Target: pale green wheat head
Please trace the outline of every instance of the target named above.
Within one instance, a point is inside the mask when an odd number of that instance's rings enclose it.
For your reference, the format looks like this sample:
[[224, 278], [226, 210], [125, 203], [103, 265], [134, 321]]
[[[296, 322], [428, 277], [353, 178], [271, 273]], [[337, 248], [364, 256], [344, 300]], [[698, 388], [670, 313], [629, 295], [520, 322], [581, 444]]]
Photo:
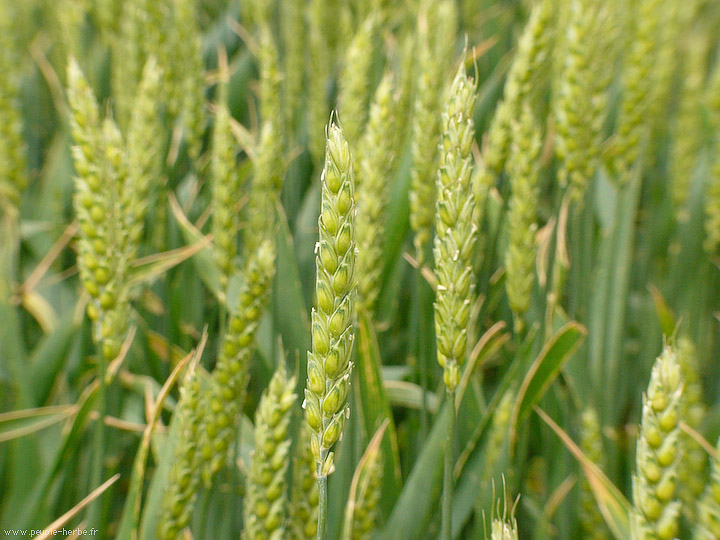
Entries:
[[394, 166], [398, 149], [390, 144], [397, 128], [394, 118], [395, 108], [392, 74], [388, 72], [379, 85], [370, 109], [370, 116], [367, 128], [361, 141], [362, 155], [358, 173], [364, 181], [356, 187], [357, 212], [356, 235], [358, 247], [358, 289], [359, 303], [368, 313], [372, 313], [379, 293], [379, 284], [382, 267], [382, 251], [385, 228], [385, 210], [389, 196], [390, 185], [394, 175]]
[[506, 271], [506, 287], [509, 301], [515, 320], [516, 328], [519, 332], [524, 326], [524, 316], [529, 308], [534, 278], [534, 270], [536, 251], [537, 210], [539, 194], [540, 151], [542, 142], [540, 127], [528, 105], [522, 108], [522, 115], [513, 122], [511, 156], [508, 173], [510, 181], [511, 191], [508, 213], [509, 244], [505, 259]]
[[[587, 478], [583, 477], [580, 487], [579, 508], [579, 518], [585, 538], [589, 540], [610, 540], [610, 535]], [[597, 412], [593, 407], [588, 407], [582, 412], [580, 431], [580, 446], [586, 457], [596, 465], [602, 469], [605, 464], [605, 453], [600, 422]]]
[[435, 325], [438, 354], [438, 360], [444, 371], [443, 377], [448, 390], [452, 392], [460, 381], [460, 368], [465, 360], [467, 344], [467, 333], [475, 285], [471, 260], [477, 235], [477, 226], [474, 220], [475, 202], [471, 187], [472, 165], [472, 147], [474, 140], [474, 129], [473, 114], [477, 97], [475, 82], [469, 78], [462, 64], [453, 81], [442, 118], [443, 133], [440, 146], [440, 166], [437, 177], [436, 232], [434, 245], [435, 273], [437, 280], [437, 288], [435, 306]]
[[716, 446], [716, 455], [712, 460], [710, 477], [707, 482], [703, 493], [697, 504], [697, 520], [693, 538], [696, 540], [714, 540], [720, 537], [720, 439]]
[[322, 189], [321, 214], [319, 218], [319, 240], [316, 246], [316, 306], [312, 312], [312, 351], [308, 351], [307, 384], [304, 402], [308, 422], [312, 429], [311, 446], [318, 468], [318, 476], [326, 476], [332, 471], [333, 454], [329, 451], [342, 434], [344, 422], [349, 413], [346, 397], [349, 389], [352, 366], [350, 359], [354, 340], [353, 323], [355, 316], [356, 284], [355, 269], [356, 265], [354, 179], [351, 153], [342, 129], [332, 121], [327, 130], [326, 159], [321, 179]]
[[288, 431], [296, 396], [293, 392], [295, 385], [295, 378], [288, 378], [285, 372], [285, 367], [281, 365], [272, 378], [258, 406], [255, 419], [254, 449], [252, 453], [249, 473], [247, 479], [247, 494], [244, 500], [244, 540], [285, 540], [288, 511], [288, 502], [286, 486], [286, 473], [289, 463], [289, 453], [291, 442]]
[[270, 282], [274, 273], [275, 256], [273, 244], [268, 241], [262, 244], [257, 252], [251, 257], [243, 271], [244, 282], [238, 295], [237, 306], [231, 315], [221, 344], [215, 369], [212, 374], [211, 387], [207, 395], [208, 410], [204, 424], [200, 447], [202, 459], [202, 472], [205, 483], [209, 485], [213, 475], [227, 462], [236, 431], [239, 411], [244, 401], [249, 366], [254, 350], [254, 340], [269, 293]]
[[292, 540], [315, 540], [317, 532], [317, 524], [318, 504], [319, 500], [315, 458], [311, 449], [311, 442], [312, 431], [307, 421], [303, 421], [298, 430], [299, 434], [295, 449], [296, 455], [293, 466], [293, 479], [290, 512], [290, 533]]
[[194, 371], [186, 377], [183, 383], [176, 412], [177, 418], [177, 441], [175, 446], [167, 484], [162, 502], [158, 531], [158, 540], [179, 540], [189, 523], [200, 480], [199, 457], [197, 446], [203, 410], [201, 405], [202, 399], [201, 384], [198, 373]]
[[679, 411], [683, 386], [682, 374], [675, 351], [668, 347], [663, 351], [654, 364], [648, 389], [643, 401], [642, 418], [636, 454], [636, 469], [633, 479], [633, 497], [634, 511], [631, 517], [631, 540], [671, 540], [677, 536], [679, 523], [680, 505], [677, 501], [677, 478], [678, 466], [681, 456], [679, 446]]

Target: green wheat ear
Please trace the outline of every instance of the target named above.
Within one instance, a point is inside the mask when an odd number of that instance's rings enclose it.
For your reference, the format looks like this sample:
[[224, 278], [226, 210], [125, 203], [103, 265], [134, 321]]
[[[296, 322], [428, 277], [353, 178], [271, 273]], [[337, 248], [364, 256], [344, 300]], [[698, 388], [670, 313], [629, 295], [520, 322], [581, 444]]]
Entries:
[[509, 156], [512, 137], [512, 122], [521, 114], [524, 103], [536, 101], [541, 89], [544, 74], [551, 61], [551, 56], [554, 39], [553, 23], [555, 19], [555, 2], [551, 0], [540, 0], [534, 7], [520, 39], [516, 56], [510, 69], [505, 86], [503, 99], [499, 104], [489, 128], [483, 155], [484, 164], [490, 174], [497, 175], [501, 173]]
[[454, 35], [454, 31], [441, 32], [453, 27], [456, 15], [453, 2], [432, 2], [419, 16], [417, 38], [418, 59], [417, 64], [417, 90], [413, 106], [412, 127], [412, 159], [410, 201], [410, 225], [414, 232], [413, 240], [417, 262], [424, 263], [426, 246], [431, 239], [434, 219], [434, 209], [436, 201], [436, 174], [440, 156], [438, 144], [441, 134], [441, 120], [436, 111], [441, 110], [445, 90], [445, 76], [452, 46], [449, 36]]
[[[683, 421], [694, 430], [698, 431], [705, 416], [706, 409], [703, 399], [702, 383], [700, 379], [700, 371], [695, 344], [687, 337], [683, 336], [677, 339], [676, 349], [678, 361], [684, 381], [684, 386], [680, 406], [680, 414]], [[696, 504], [703, 490], [707, 460], [706, 454], [702, 447], [687, 433], [683, 431], [678, 442], [683, 457], [678, 467], [678, 495], [683, 504], [683, 511], [689, 521], [694, 522], [696, 517]]]
[[[583, 477], [579, 500], [580, 505], [579, 518], [585, 538], [589, 540], [609, 540], [610, 533], [606, 526], [587, 477]], [[580, 444], [582, 450], [590, 461], [602, 468], [605, 454], [603, 444], [601, 426], [597, 413], [594, 408], [589, 407], [582, 413], [581, 422], [581, 439]]]
[[631, 518], [631, 540], [671, 540], [676, 537], [679, 525], [680, 504], [676, 499], [676, 491], [678, 467], [681, 456], [679, 449], [680, 430], [679, 425], [679, 416], [683, 386], [682, 372], [675, 351], [667, 346], [654, 363], [647, 393], [644, 397], [640, 433], [636, 454], [636, 469], [633, 479], [633, 496], [634, 512]]
[[295, 449], [296, 456], [293, 465], [293, 480], [291, 498], [290, 534], [293, 540], [315, 540], [317, 532], [318, 501], [318, 487], [316, 473], [316, 466], [310, 443], [312, 432], [308, 423], [304, 420], [299, 429], [299, 434]]
[[716, 63], [712, 78], [707, 87], [705, 100], [711, 127], [714, 131], [711, 142], [712, 153], [713, 157], [710, 181], [707, 190], [705, 209], [706, 218], [705, 223], [706, 238], [704, 244], [705, 251], [710, 255], [714, 255], [720, 245], [720, 150], [720, 95], [720, 63]]
[[[357, 31], [350, 44], [346, 53], [342, 72], [338, 80], [339, 90], [338, 101], [339, 109], [343, 119], [344, 134], [349, 143], [353, 148], [357, 148], [368, 119], [368, 107], [371, 95], [371, 71], [374, 45], [378, 24], [377, 18], [371, 14]], [[355, 153], [354, 157], [357, 163], [361, 162], [362, 158]], [[363, 180], [358, 178], [358, 183]]]
[[128, 233], [128, 244], [127, 257], [131, 259], [135, 257], [142, 237], [146, 213], [156, 199], [156, 190], [159, 185], [162, 166], [161, 156], [164, 144], [164, 138], [158, 123], [162, 71], [155, 57], [150, 57], [144, 67], [131, 112], [131, 119], [127, 136], [128, 180], [122, 196], [127, 209], [125, 213], [126, 221], [125, 226]]
[[435, 273], [437, 280], [437, 289], [435, 305], [435, 325], [437, 341], [438, 360], [444, 371], [443, 379], [448, 390], [452, 393], [460, 381], [460, 369], [465, 360], [467, 343], [467, 331], [475, 286], [475, 281], [471, 261], [477, 235], [477, 226], [474, 221], [475, 201], [471, 187], [472, 169], [472, 145], [474, 141], [474, 123], [472, 119], [477, 97], [475, 82], [467, 76], [462, 64], [453, 81], [442, 118], [443, 132], [440, 147], [440, 166], [437, 177], [436, 230], [434, 245]]
[[511, 190], [508, 214], [509, 244], [505, 259], [507, 276], [506, 285], [509, 303], [514, 316], [516, 331], [523, 331], [525, 314], [529, 308], [534, 278], [534, 269], [536, 250], [535, 234], [537, 229], [536, 216], [539, 194], [540, 151], [542, 142], [540, 128], [530, 108], [526, 105], [523, 109], [520, 117], [512, 122], [512, 135], [511, 158], [508, 168]]
[[705, 486], [705, 490], [697, 504], [697, 520], [693, 538], [696, 540], [715, 540], [720, 537], [720, 438], [715, 448], [716, 454], [712, 461], [710, 477]]
[[244, 401], [248, 377], [248, 372], [254, 349], [255, 335], [269, 295], [270, 282], [274, 272], [275, 254], [272, 242], [266, 240], [249, 260], [243, 272], [244, 282], [238, 295], [237, 307], [230, 316], [220, 349], [215, 369], [212, 374], [210, 388], [206, 397], [208, 405], [201, 435], [200, 447], [203, 481], [209, 485], [214, 474], [227, 462], [238, 425], [239, 412]]
[[120, 350], [122, 340], [128, 325], [129, 306], [126, 300], [126, 269], [129, 262], [126, 258], [130, 235], [126, 228], [127, 207], [120, 203], [127, 193], [123, 189], [127, 177], [124, 147], [119, 131], [110, 118], [101, 122], [95, 96], [75, 60], [71, 58], [68, 68], [68, 97], [71, 113], [70, 124], [74, 145], [72, 149], [76, 175], [75, 180], [74, 206], [80, 228], [78, 262], [82, 284], [90, 297], [87, 309], [88, 316], [93, 322], [93, 338], [106, 360], [114, 359]]
[[651, 102], [655, 88], [658, 64], [658, 51], [660, 43], [662, 14], [664, 10], [664, 0], [642, 0], [632, 5], [634, 9], [633, 15], [637, 23], [634, 36], [623, 65], [622, 81], [623, 85], [623, 96], [615, 132], [613, 151], [614, 155], [613, 163], [618, 179], [624, 183], [630, 178], [630, 174], [641, 154], [650, 129], [649, 112], [652, 106]]
[[178, 441], [175, 447], [167, 485], [163, 499], [160, 520], [158, 526], [158, 536], [160, 540], [179, 540], [183, 531], [189, 524], [200, 480], [198, 444], [202, 415], [201, 383], [198, 372], [195, 370], [188, 374], [182, 386], [176, 414], [178, 415]]
[[231, 128], [231, 116], [227, 103], [227, 95], [226, 82], [219, 87], [217, 108], [213, 132], [210, 165], [210, 173], [214, 207], [212, 219], [212, 227], [214, 242], [214, 256], [220, 271], [220, 282], [223, 290], [236, 268], [235, 258], [237, 254], [237, 233], [240, 227], [237, 203], [241, 196], [240, 176], [237, 170], [235, 154], [236, 147]]
[[17, 47], [12, 38], [13, 10], [9, 2], [0, 2], [0, 66], [3, 74], [0, 80], [0, 136], [0, 209], [17, 208], [21, 193], [27, 184], [25, 145], [22, 134], [22, 118], [20, 112], [20, 75], [18, 68], [21, 58]]
[[611, 59], [604, 46], [605, 35], [609, 32], [607, 15], [603, 13], [603, 4], [595, 0], [572, 0], [568, 3], [569, 21], [565, 42], [564, 58], [555, 107], [555, 114], [557, 130], [556, 143], [556, 153], [562, 160], [558, 175], [561, 186], [568, 187], [571, 200], [581, 201], [596, 169], [601, 142], [603, 124], [606, 115], [607, 89], [611, 81], [608, 75], [612, 68]]
[[326, 477], [332, 472], [333, 460], [332, 446], [341, 436], [345, 420], [349, 413], [349, 407], [346, 402], [352, 368], [350, 358], [354, 340], [353, 323], [355, 316], [356, 284], [355, 271], [357, 256], [355, 244], [355, 215], [354, 184], [351, 153], [342, 129], [332, 121], [327, 130], [326, 159], [321, 179], [322, 187], [321, 214], [319, 218], [319, 240], [316, 246], [316, 305], [312, 312], [312, 351], [308, 352], [307, 385], [303, 406], [307, 413], [307, 421], [312, 429], [311, 446], [316, 461], [319, 478]]
[[352, 514], [350, 539], [355, 540], [371, 540], [373, 531], [376, 527], [380, 509], [379, 504], [382, 491], [382, 476], [383, 472], [382, 451], [378, 446], [365, 463], [359, 477], [356, 494], [355, 503]]
[[361, 141], [362, 155], [358, 173], [363, 179], [363, 183], [356, 188], [358, 210], [357, 218], [358, 270], [358, 289], [359, 303], [367, 313], [372, 313], [379, 293], [379, 284], [382, 267], [382, 251], [385, 228], [385, 213], [391, 182], [394, 176], [394, 167], [398, 149], [391, 143], [397, 127], [394, 117], [396, 103], [393, 96], [393, 86], [392, 74], [387, 72], [377, 89], [370, 111], [370, 117], [367, 128]]
[[244, 540], [285, 539], [288, 514], [287, 491], [285, 487], [291, 441], [288, 432], [296, 395], [292, 392], [295, 386], [295, 378], [288, 378], [285, 372], [285, 367], [281, 365], [274, 375], [262, 397], [256, 413], [255, 422], [254, 449], [252, 453], [249, 473], [247, 479], [247, 493], [244, 503]]

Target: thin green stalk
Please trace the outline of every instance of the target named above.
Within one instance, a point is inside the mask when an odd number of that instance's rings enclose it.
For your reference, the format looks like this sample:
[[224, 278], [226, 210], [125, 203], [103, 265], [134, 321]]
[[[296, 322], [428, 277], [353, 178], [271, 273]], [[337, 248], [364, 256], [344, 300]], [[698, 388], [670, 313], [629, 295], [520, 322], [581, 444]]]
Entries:
[[[102, 483], [104, 474], [104, 454], [105, 432], [104, 424], [105, 420], [106, 410], [105, 365], [105, 359], [103, 354], [98, 354], [98, 399], [97, 406], [98, 416], [97, 423], [94, 435], [94, 453], [92, 466], [90, 488], [93, 489]], [[102, 530], [100, 526], [102, 514], [102, 497], [98, 497], [89, 507], [88, 512], [88, 525]]]
[[454, 436], [456, 412], [455, 407], [455, 394], [454, 390], [447, 389], [447, 393], [449, 412], [444, 461], [444, 475], [442, 505], [442, 540], [452, 540], [452, 499], [454, 484], [453, 479], [454, 457]]
[[317, 532], [317, 540], [325, 540], [325, 529], [327, 509], [327, 476], [321, 475], [322, 463], [321, 461], [318, 465], [318, 521]]
[[427, 398], [428, 384], [427, 369], [428, 365], [427, 358], [423, 341], [423, 324], [425, 312], [424, 306], [423, 283], [423, 278], [419, 269], [415, 274], [415, 292], [414, 299], [416, 309], [413, 310], [412, 321], [415, 340], [414, 344], [420, 385], [422, 389], [422, 404], [420, 412], [420, 440], [425, 442], [428, 432], [428, 409]]

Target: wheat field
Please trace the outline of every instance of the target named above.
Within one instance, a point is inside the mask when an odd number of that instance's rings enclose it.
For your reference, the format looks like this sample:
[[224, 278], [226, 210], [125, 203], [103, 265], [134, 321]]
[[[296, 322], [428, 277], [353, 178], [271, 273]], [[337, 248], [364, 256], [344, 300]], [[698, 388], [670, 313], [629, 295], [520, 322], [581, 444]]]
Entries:
[[0, 0], [0, 526], [3, 538], [93, 538], [122, 540], [629, 540], [720, 540], [720, 1], [706, 0]]

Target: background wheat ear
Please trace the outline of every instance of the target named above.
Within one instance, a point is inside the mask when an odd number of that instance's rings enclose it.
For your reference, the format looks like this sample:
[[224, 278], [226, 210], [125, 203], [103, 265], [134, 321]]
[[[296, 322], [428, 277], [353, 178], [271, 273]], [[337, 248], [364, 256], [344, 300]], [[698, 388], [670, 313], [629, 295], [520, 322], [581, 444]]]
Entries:
[[315, 461], [310, 445], [311, 429], [307, 421], [303, 421], [298, 430], [299, 434], [295, 447], [296, 456], [293, 465], [293, 479], [290, 510], [291, 514], [290, 521], [290, 532], [294, 540], [314, 540], [317, 534], [318, 494], [318, 486]]
[[667, 346], [654, 363], [647, 392], [643, 401], [643, 409], [636, 455], [636, 469], [633, 479], [633, 495], [634, 513], [631, 520], [631, 538], [635, 540], [653, 537], [670, 540], [676, 537], [679, 527], [680, 504], [676, 499], [677, 471], [681, 455], [679, 451], [679, 409], [684, 385], [676, 351]]
[[711, 460], [711, 474], [701, 497], [697, 502], [697, 519], [696, 526], [694, 530], [694, 538], [701, 540], [708, 540], [716, 538], [720, 535], [720, 457], [720, 441], [719, 440], [715, 448], [715, 454]]
[[295, 403], [295, 379], [286, 377], [285, 365], [281, 365], [273, 376], [258, 406], [255, 418], [254, 448], [251, 459], [250, 469], [247, 479], [247, 495], [244, 502], [244, 539], [255, 540], [275, 538], [285, 538], [289, 511], [286, 484], [286, 474], [289, 464], [289, 454], [291, 442], [288, 431]]

